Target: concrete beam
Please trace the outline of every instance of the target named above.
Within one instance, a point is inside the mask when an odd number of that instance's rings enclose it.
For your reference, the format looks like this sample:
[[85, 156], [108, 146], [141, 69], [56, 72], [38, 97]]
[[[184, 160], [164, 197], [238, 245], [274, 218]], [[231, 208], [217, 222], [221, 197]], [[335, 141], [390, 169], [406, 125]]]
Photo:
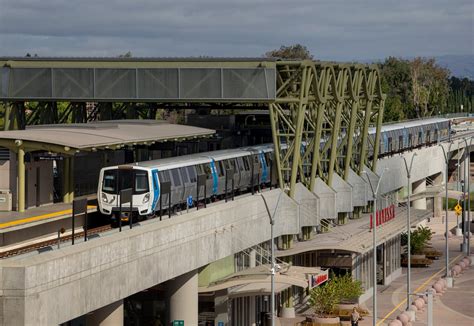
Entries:
[[[155, 220], [144, 221], [141, 226], [120, 233], [115, 232], [102, 238], [40, 254], [1, 260], [0, 265], [0, 325], [47, 325], [60, 324], [123, 299], [137, 292], [144, 290], [270, 239], [270, 230], [269, 219], [262, 199], [257, 195], [238, 198], [234, 201], [226, 203], [221, 202], [204, 209], [163, 221]], [[298, 204], [283, 193], [275, 219], [275, 236], [299, 234]], [[274, 210], [280, 191], [276, 189], [264, 193], [271, 211]]]

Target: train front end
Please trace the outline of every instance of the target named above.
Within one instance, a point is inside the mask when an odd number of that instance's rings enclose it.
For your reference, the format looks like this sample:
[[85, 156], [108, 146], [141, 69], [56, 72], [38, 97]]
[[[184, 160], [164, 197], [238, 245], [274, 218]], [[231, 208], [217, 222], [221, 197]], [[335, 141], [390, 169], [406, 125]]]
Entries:
[[[153, 182], [150, 172], [146, 169], [134, 166], [118, 166], [103, 168], [100, 173], [98, 189], [98, 200], [100, 212], [105, 215], [110, 216], [112, 224], [117, 224], [119, 217], [125, 222], [128, 221], [131, 213], [135, 217], [144, 217], [152, 213], [152, 205], [154, 193], [152, 188]], [[122, 200], [121, 195], [125, 193], [128, 189], [132, 191], [132, 204], [130, 213], [130, 201]], [[123, 214], [120, 216], [120, 210]]]

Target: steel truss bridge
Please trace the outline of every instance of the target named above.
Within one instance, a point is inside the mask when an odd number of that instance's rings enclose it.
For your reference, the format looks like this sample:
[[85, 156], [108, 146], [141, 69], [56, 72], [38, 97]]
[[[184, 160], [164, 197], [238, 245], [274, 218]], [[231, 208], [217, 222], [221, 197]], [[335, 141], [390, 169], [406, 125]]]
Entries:
[[[263, 58], [247, 59], [183, 59], [39, 58], [0, 58], [0, 101], [4, 102], [0, 109], [0, 118], [3, 117], [3, 130], [23, 129], [28, 125], [64, 123], [83, 123], [91, 121], [130, 118], [155, 119], [157, 108], [192, 108], [203, 106], [215, 109], [229, 109], [268, 108], [270, 117], [273, 139], [276, 149], [276, 161], [280, 188], [286, 189], [293, 198], [296, 183], [301, 182], [314, 191], [316, 177], [322, 178], [330, 187], [335, 172], [347, 180], [350, 168], [359, 173], [367, 166], [374, 170], [378, 156], [385, 95], [382, 93], [380, 75], [376, 66], [355, 64], [342, 64], [306, 60], [300, 61], [281, 61]], [[369, 128], [376, 128], [374, 137], [368, 137]]]

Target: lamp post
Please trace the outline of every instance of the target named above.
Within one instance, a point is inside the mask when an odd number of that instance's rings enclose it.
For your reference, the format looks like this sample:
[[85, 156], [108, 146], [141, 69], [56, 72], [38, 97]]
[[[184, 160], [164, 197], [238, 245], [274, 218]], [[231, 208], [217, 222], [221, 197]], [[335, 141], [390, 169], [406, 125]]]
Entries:
[[408, 248], [407, 252], [408, 256], [407, 275], [407, 311], [410, 307], [411, 303], [411, 294], [410, 296], [411, 290], [411, 219], [410, 208], [411, 202], [410, 197], [411, 179], [410, 181], [411, 176], [411, 172], [415, 156], [417, 156], [417, 153], [414, 153], [411, 158], [409, 167], [407, 161], [404, 156], [402, 157], [404, 161], [407, 174], [407, 193], [408, 191], [407, 198], [407, 234]]
[[452, 280], [449, 268], [449, 256], [448, 235], [449, 231], [448, 226], [448, 186], [449, 154], [451, 151], [452, 142], [449, 142], [448, 153], [440, 143], [439, 145], [442, 149], [445, 161], [446, 168], [445, 173], [445, 265], [446, 273], [445, 275], [448, 287], [452, 287]]
[[[466, 138], [463, 138], [465, 145], [465, 150], [466, 156], [464, 161], [465, 167], [467, 164], [467, 171], [465, 174], [465, 181], [467, 176], [466, 186], [467, 192], [467, 222], [465, 219], [465, 214], [463, 217], [463, 223], [464, 227], [463, 232], [463, 244], [465, 251], [466, 255], [470, 256], [470, 225], [471, 221], [470, 216], [470, 146], [471, 148], [473, 138], [470, 136], [469, 146]], [[463, 193], [464, 199], [464, 211], [466, 211], [466, 195]], [[467, 236], [465, 235], [467, 231]]]
[[382, 172], [375, 188], [374, 188], [370, 179], [366, 171], [361, 171], [366, 175], [368, 182], [370, 186], [373, 197], [373, 209], [372, 222], [373, 244], [373, 326], [376, 326], [377, 320], [377, 244], [377, 239], [376, 235], [377, 225], [376, 211], [377, 207], [377, 195], [379, 188], [383, 175], [387, 169], [386, 167]]
[[275, 271], [276, 263], [275, 265], [274, 242], [274, 231], [275, 217], [280, 201], [283, 192], [280, 192], [277, 201], [275, 209], [272, 215], [269, 208], [269, 207], [265, 198], [262, 193], [260, 196], [263, 200], [270, 221], [271, 231], [271, 326], [275, 326]]

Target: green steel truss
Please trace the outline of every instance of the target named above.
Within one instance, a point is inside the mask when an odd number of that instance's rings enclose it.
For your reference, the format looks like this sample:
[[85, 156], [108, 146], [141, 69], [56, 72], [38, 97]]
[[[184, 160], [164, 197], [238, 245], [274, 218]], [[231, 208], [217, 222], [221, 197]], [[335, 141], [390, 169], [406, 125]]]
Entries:
[[[361, 65], [350, 65], [305, 61], [279, 61], [277, 65], [277, 97], [275, 102], [269, 105], [273, 137], [276, 150], [276, 162], [280, 187], [288, 189], [290, 196], [294, 195], [295, 184], [300, 181], [313, 191], [315, 180], [318, 176], [331, 185], [335, 172], [347, 179], [350, 168], [360, 173], [365, 165], [375, 169], [380, 140], [380, 128], [382, 121], [385, 95], [381, 92], [380, 76], [376, 67]], [[369, 127], [376, 127], [375, 142], [367, 136]], [[368, 148], [372, 148], [372, 155], [368, 155]]]
[[[350, 168], [360, 173], [365, 165], [375, 170], [378, 153], [385, 95], [381, 92], [380, 76], [376, 66], [307, 61], [280, 61], [264, 63], [268, 65], [275, 65], [276, 99], [264, 102], [247, 100], [244, 105], [268, 105], [276, 154], [276, 163], [280, 187], [289, 191], [290, 196], [294, 195], [295, 184], [300, 181], [311, 190], [314, 190], [315, 180], [318, 176], [331, 185], [335, 172], [346, 179]], [[9, 102], [4, 102], [0, 114], [0, 120], [4, 120], [3, 129], [24, 129], [26, 125], [64, 123], [82, 123], [99, 120], [132, 119], [136, 118], [155, 119], [158, 108], [166, 108], [168, 104], [192, 108], [197, 105], [210, 104], [225, 109], [227, 105], [237, 105], [245, 102], [227, 102], [222, 99], [207, 100], [197, 103], [192, 101], [180, 103], [173, 101], [137, 103], [97, 102], [93, 105], [85, 102], [29, 102], [19, 99]], [[375, 142], [368, 134], [369, 127], [376, 127]]]

